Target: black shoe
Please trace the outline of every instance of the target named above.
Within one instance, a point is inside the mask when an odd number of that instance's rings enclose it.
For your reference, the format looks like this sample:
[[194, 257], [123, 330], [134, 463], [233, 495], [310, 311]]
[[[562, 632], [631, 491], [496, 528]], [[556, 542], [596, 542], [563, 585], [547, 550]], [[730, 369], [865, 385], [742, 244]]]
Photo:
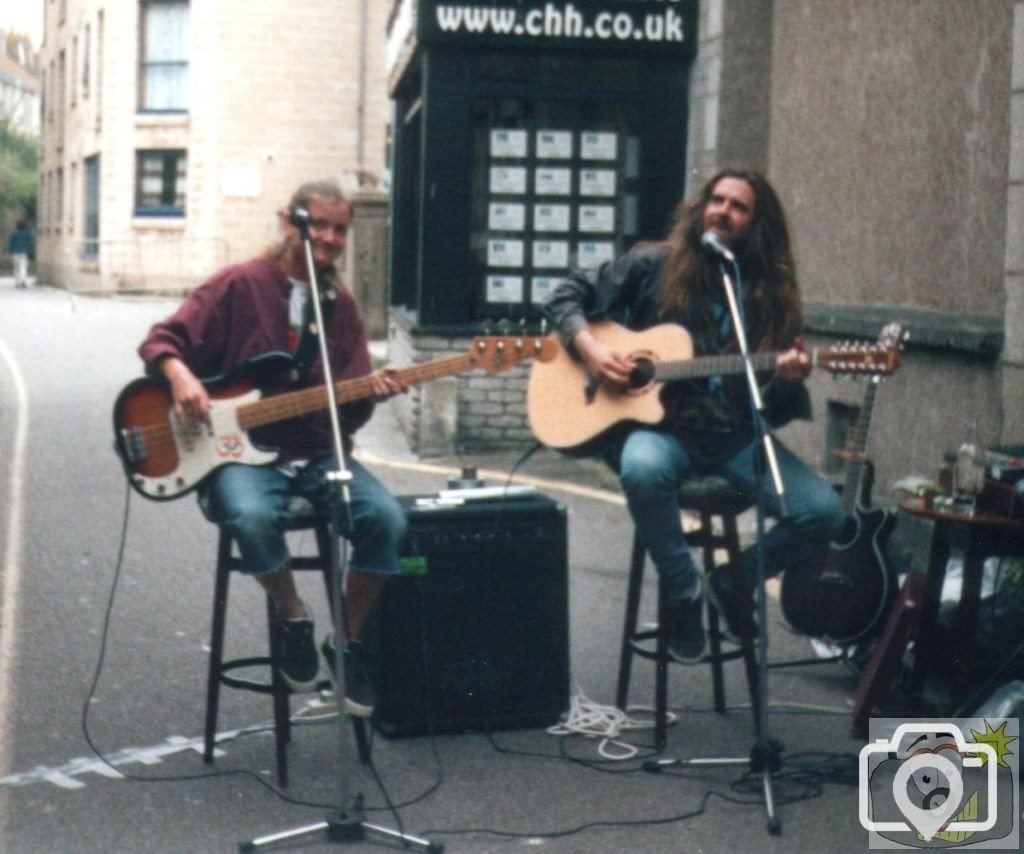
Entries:
[[741, 569], [729, 564], [725, 564], [714, 569], [708, 576], [708, 595], [725, 622], [722, 632], [728, 639], [741, 645], [745, 639], [754, 639], [757, 633], [757, 627], [753, 613], [753, 590]]
[[282, 677], [290, 689], [297, 694], [314, 691], [319, 681], [320, 671], [320, 659], [316, 649], [314, 638], [314, 624], [310, 618], [294, 620], [279, 620], [281, 642], [280, 660], [279, 664]]
[[[344, 651], [345, 709], [348, 714], [355, 717], [370, 717], [373, 713], [376, 699], [369, 668], [369, 656], [365, 646], [360, 641], [351, 641]], [[335, 687], [336, 648], [333, 632], [322, 642], [321, 649], [329, 669], [331, 686]]]
[[681, 663], [696, 663], [702, 660], [706, 653], [706, 636], [703, 620], [703, 596], [699, 595], [693, 600], [673, 600], [669, 602], [668, 608], [669, 628], [670, 632], [668, 650], [672, 659]]

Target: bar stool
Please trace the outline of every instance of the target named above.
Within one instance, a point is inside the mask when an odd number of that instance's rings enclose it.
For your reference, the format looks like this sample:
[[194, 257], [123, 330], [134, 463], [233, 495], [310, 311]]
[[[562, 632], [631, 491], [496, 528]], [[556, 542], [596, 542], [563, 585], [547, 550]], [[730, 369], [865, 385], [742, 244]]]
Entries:
[[[671, 660], [668, 650], [669, 631], [668, 598], [664, 585], [659, 580], [657, 602], [657, 626], [649, 629], [638, 629], [638, 616], [647, 551], [638, 533], [634, 531], [617, 688], [616, 706], [623, 711], [627, 708], [633, 656], [637, 655], [655, 662], [655, 746], [658, 751], [664, 750], [667, 738], [667, 692], [668, 666]], [[715, 566], [715, 549], [725, 549], [728, 562], [738, 562], [740, 556], [737, 517], [751, 506], [750, 502], [736, 493], [724, 478], [706, 477], [686, 480], [679, 490], [679, 509], [694, 512], [699, 516], [699, 527], [686, 533], [689, 546], [702, 550], [705, 579]], [[725, 711], [725, 694], [722, 665], [725, 661], [743, 658], [752, 700], [756, 695], [757, 671], [752, 639], [745, 639], [740, 648], [723, 652], [718, 610], [706, 596], [707, 630], [710, 652], [706, 659], [711, 669], [715, 710], [720, 713]], [[716, 518], [722, 532], [716, 533]]]
[[[219, 525], [211, 636], [211, 647], [208, 673], [203, 760], [207, 764], [213, 763], [220, 688], [221, 684], [234, 688], [272, 695], [273, 702], [276, 763], [278, 784], [283, 788], [288, 786], [287, 747], [291, 733], [289, 691], [276, 663], [280, 659], [281, 638], [274, 602], [266, 596], [269, 655], [223, 660], [223, 651], [230, 576], [232, 571], [240, 570], [240, 560], [234, 553], [234, 539], [224, 527]], [[291, 531], [312, 531], [315, 539], [315, 552], [292, 556], [289, 565], [292, 570], [318, 570], [322, 572], [329, 604], [333, 602], [333, 581], [330, 562], [329, 526], [304, 498], [291, 499], [287, 529]], [[360, 761], [365, 765], [369, 762], [370, 754], [364, 719], [352, 716]], [[234, 674], [238, 671], [269, 666], [269, 681], [258, 681]], [[343, 705], [339, 698], [339, 714]]]

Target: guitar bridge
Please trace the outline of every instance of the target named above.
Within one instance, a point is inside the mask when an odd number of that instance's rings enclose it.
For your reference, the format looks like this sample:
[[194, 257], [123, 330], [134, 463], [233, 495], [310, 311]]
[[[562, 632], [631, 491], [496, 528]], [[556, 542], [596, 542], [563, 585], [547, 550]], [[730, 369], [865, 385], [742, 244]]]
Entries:
[[147, 453], [145, 439], [140, 428], [136, 427], [121, 430], [121, 445], [126, 459], [130, 462], [135, 462], [146, 459]]

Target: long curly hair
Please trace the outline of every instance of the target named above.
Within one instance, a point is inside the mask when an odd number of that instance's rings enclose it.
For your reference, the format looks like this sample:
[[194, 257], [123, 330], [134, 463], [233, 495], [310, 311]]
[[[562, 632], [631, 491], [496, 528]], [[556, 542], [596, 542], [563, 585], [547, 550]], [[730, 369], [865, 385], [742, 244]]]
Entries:
[[[350, 201], [336, 180], [330, 179], [323, 179], [305, 183], [295, 190], [286, 206], [278, 211], [279, 216], [286, 219], [295, 208], [308, 208], [313, 201], [319, 201], [345, 204], [353, 215], [354, 210]], [[279, 265], [289, 249], [289, 241], [287, 235], [277, 243], [270, 246], [264, 251], [264, 259]], [[333, 264], [328, 270], [317, 271], [324, 276], [328, 282], [336, 287], [342, 287], [341, 273]]]
[[784, 210], [774, 189], [762, 174], [753, 170], [723, 169], [711, 177], [693, 199], [680, 203], [676, 210], [673, 225], [662, 245], [669, 250], [663, 267], [659, 292], [659, 309], [665, 318], [678, 318], [707, 304], [713, 288], [720, 288], [717, 265], [701, 247], [704, 211], [718, 182], [724, 178], [735, 178], [745, 182], [754, 190], [755, 203], [750, 232], [742, 251], [743, 286], [752, 323], [748, 333], [753, 349], [782, 349], [788, 347], [799, 334], [803, 325], [802, 304]]

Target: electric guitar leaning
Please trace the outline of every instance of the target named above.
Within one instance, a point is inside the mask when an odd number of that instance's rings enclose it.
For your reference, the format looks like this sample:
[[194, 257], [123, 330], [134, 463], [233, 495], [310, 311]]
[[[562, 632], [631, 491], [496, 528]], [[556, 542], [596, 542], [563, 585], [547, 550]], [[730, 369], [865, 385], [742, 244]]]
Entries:
[[[589, 330], [601, 343], [631, 358], [636, 365], [630, 386], [623, 392], [592, 381], [582, 364], [559, 345], [555, 357], [532, 365], [528, 386], [527, 407], [530, 427], [538, 440], [547, 446], [575, 455], [591, 454], [617, 427], [630, 423], [657, 424], [666, 416], [659, 392], [667, 382], [743, 373], [746, 367], [740, 354], [694, 357], [691, 335], [681, 326], [665, 323], [637, 333], [608, 321], [592, 323]], [[899, 348], [849, 342], [808, 351], [813, 365], [838, 373], [885, 375], [893, 372], [899, 363]], [[773, 369], [778, 353], [752, 353], [753, 368], [757, 371]]]
[[[195, 421], [182, 424], [172, 413], [173, 401], [169, 385], [163, 378], [141, 377], [125, 387], [116, 400], [113, 413], [116, 449], [132, 486], [144, 497], [162, 501], [177, 498], [191, 491], [220, 466], [230, 463], [261, 465], [273, 463], [279, 455], [272, 449], [258, 447], [250, 438], [249, 430], [328, 408], [327, 386], [282, 393], [263, 398], [264, 380], [285, 374], [294, 365], [290, 355], [276, 351], [259, 357], [227, 375], [202, 381], [211, 398], [210, 425]], [[395, 376], [407, 386], [479, 368], [496, 374], [530, 359], [554, 359], [557, 345], [549, 338], [536, 336], [496, 336], [474, 338], [468, 352], [394, 370]], [[338, 405], [373, 396], [370, 376], [335, 382]]]
[[[803, 563], [787, 570], [782, 579], [781, 606], [787, 621], [800, 633], [850, 645], [872, 632], [885, 616], [895, 591], [895, 580], [886, 562], [885, 547], [896, 519], [889, 511], [871, 506], [873, 467], [865, 454], [878, 384], [878, 378], [872, 378], [867, 387], [856, 425], [845, 452], [848, 457], [843, 495], [846, 520], [841, 536], [829, 545], [827, 554], [822, 564]], [[898, 323], [884, 327], [878, 341], [880, 348], [899, 347], [906, 338], [906, 332]]]

